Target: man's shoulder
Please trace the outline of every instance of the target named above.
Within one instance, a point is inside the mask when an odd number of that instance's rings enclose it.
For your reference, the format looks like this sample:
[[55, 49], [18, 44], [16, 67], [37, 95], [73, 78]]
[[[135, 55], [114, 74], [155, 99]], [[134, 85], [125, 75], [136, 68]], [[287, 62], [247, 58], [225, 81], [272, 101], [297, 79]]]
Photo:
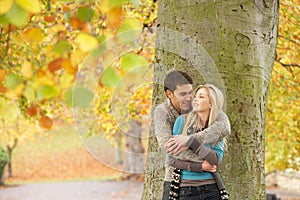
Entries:
[[154, 111], [156, 112], [161, 111], [165, 111], [166, 113], [167, 109], [167, 105], [166, 102], [164, 102], [160, 104], [155, 107]]

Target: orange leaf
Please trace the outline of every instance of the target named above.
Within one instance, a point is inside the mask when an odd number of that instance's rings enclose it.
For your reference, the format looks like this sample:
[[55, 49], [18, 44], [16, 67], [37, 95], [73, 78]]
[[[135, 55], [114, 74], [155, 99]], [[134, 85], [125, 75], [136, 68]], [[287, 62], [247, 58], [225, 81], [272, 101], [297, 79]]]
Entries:
[[65, 69], [68, 74], [75, 74], [77, 70], [77, 68], [72, 65], [70, 60], [65, 59], [65, 60], [62, 61], [61, 66]]
[[4, 86], [0, 85], [0, 93], [6, 93], [7, 92], [7, 88]]
[[81, 20], [76, 16], [72, 16], [70, 21], [72, 28], [76, 30], [80, 30], [85, 29], [85, 22], [84, 22]]
[[37, 106], [34, 104], [32, 105], [26, 109], [26, 113], [31, 117], [35, 117], [37, 114]]
[[54, 22], [55, 20], [55, 15], [53, 14], [45, 16], [44, 15], [44, 20], [47, 22]]
[[41, 29], [37, 28], [32, 28], [27, 30], [23, 33], [25, 41], [30, 42], [28, 43], [33, 43], [33, 44], [41, 42], [43, 40], [43, 36], [44, 37], [42, 32]]
[[71, 10], [66, 4], [64, 7], [63, 5], [63, 12], [67, 12]]
[[116, 7], [114, 8], [108, 12], [107, 16], [108, 22], [108, 27], [112, 29], [118, 29], [120, 27], [121, 23], [122, 13], [123, 15], [122, 10], [122, 8], [120, 7]]
[[39, 121], [40, 125], [41, 126], [49, 130], [52, 128], [53, 123], [52, 119], [47, 116], [43, 115]]
[[4, 81], [6, 76], [5, 70], [1, 69], [0, 72], [0, 82]]
[[64, 59], [63, 58], [60, 58], [56, 59], [52, 61], [48, 64], [48, 69], [51, 73], [55, 73], [57, 70], [61, 69], [61, 65]]

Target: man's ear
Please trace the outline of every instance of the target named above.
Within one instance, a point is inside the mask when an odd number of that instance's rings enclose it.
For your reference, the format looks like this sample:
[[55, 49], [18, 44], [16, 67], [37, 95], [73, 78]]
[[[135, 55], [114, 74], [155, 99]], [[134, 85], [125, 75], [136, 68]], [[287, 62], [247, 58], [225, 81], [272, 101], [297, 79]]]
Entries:
[[167, 97], [170, 99], [171, 98], [173, 93], [169, 90], [166, 90], [165, 92]]

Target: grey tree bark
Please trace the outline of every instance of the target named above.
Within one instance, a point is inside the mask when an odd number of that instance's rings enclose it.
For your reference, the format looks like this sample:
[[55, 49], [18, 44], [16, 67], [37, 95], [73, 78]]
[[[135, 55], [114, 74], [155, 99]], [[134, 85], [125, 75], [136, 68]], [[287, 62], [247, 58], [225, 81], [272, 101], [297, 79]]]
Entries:
[[[230, 194], [230, 200], [245, 199], [266, 199], [264, 167], [265, 119], [267, 96], [274, 58], [277, 39], [278, 11], [279, 2], [275, 0], [233, 0], [229, 1], [213, 0], [160, 0], [159, 4], [156, 45], [154, 89], [153, 98], [153, 108], [165, 99], [163, 91], [163, 80], [166, 73], [171, 69], [177, 69], [185, 71], [190, 74], [195, 81], [195, 85], [207, 82], [213, 83], [223, 91], [226, 97], [225, 110], [229, 116], [232, 127], [232, 132], [228, 139], [228, 151], [226, 151], [219, 171], [224, 179], [225, 185]], [[163, 167], [164, 157], [161, 153], [152, 129], [150, 131], [147, 164], [147, 169], [145, 175], [144, 190], [142, 199], [161, 199], [164, 171]]]
[[126, 147], [125, 160], [123, 170], [123, 176], [126, 176], [126, 178], [132, 177], [133, 176], [138, 177], [143, 173], [144, 169], [144, 149], [141, 138], [142, 132], [141, 124], [139, 122], [133, 121], [131, 122], [130, 123], [130, 129], [126, 135]]

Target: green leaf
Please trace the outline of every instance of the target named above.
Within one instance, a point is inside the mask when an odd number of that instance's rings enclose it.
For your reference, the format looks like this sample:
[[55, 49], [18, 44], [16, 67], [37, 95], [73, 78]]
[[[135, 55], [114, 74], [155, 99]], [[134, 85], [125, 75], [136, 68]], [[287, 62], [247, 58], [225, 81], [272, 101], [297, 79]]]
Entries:
[[40, 100], [52, 98], [58, 96], [59, 92], [57, 88], [53, 86], [45, 85], [43, 85], [39, 87], [37, 91], [37, 98], [40, 102]]
[[9, 25], [9, 19], [5, 16], [7, 15], [0, 15], [0, 24], [1, 24], [5, 26]]
[[140, 6], [139, 5], [139, 0], [131, 0], [131, 3], [136, 7]]
[[24, 90], [23, 94], [27, 100], [31, 101], [35, 100], [35, 91], [34, 89], [31, 85], [27, 84]]
[[70, 22], [71, 16], [72, 18], [72, 15], [70, 11], [66, 12], [64, 12], [63, 17], [64, 15], [64, 19], [68, 22]]
[[15, 1], [20, 7], [29, 12], [36, 13], [38, 13], [40, 10], [39, 0], [15, 0]]
[[112, 8], [119, 6], [123, 6], [127, 1], [128, 0], [109, 0], [109, 7]]
[[110, 67], [107, 67], [103, 74], [102, 73], [101, 82], [102, 84], [107, 87], [115, 87], [117, 84], [120, 78], [118, 74], [117, 73], [116, 69], [114, 67], [108, 66]]
[[94, 10], [89, 7], [80, 7], [77, 11], [77, 15], [79, 19], [85, 22], [87, 22], [91, 21], [92, 18], [94, 14]]
[[4, 120], [10, 122], [15, 122], [17, 119], [20, 112], [18, 108], [13, 102], [6, 99], [2, 97], [0, 97], [0, 115], [2, 119], [2, 116]]
[[17, 86], [21, 81], [20, 77], [17, 74], [11, 73], [6, 76], [4, 84], [5, 86], [6, 87], [10, 89], [13, 89], [17, 87]]
[[128, 71], [132, 69], [137, 68], [142, 66], [147, 65], [149, 64], [147, 60], [142, 56], [136, 54], [130, 53], [131, 54], [127, 54], [121, 57], [121, 66], [124, 71]]
[[94, 96], [94, 94], [89, 90], [85, 88], [81, 87], [77, 87], [73, 89], [70, 89], [65, 93], [63, 98], [63, 102], [67, 104], [68, 106], [73, 107], [87, 108], [90, 106], [90, 102], [93, 100]]
[[126, 43], [131, 43], [135, 41], [140, 36], [142, 28], [140, 22], [137, 20], [132, 18], [128, 18], [123, 22], [118, 30], [118, 34], [117, 36], [120, 40], [121, 42]]
[[65, 40], [64, 40], [60, 42], [54, 46], [53, 51], [59, 54], [60, 55], [62, 55], [68, 53], [71, 48], [71, 44], [70, 46], [69, 43]]
[[6, 15], [6, 16], [12, 24], [18, 26], [22, 26], [26, 24], [27, 23], [29, 14], [15, 3], [14, 3], [12, 7], [8, 12]]

